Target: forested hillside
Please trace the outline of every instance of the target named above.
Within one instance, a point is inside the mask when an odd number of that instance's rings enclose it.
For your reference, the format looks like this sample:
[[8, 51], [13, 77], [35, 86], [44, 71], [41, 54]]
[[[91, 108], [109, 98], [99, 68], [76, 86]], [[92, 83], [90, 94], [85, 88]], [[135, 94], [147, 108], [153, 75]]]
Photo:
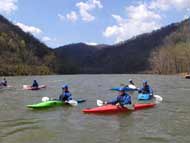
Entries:
[[180, 24], [177, 30], [164, 39], [164, 44], [154, 51], [150, 60], [152, 64], [152, 70], [154, 73], [165, 74], [173, 74], [177, 73], [190, 72], [190, 19], [186, 20]]
[[190, 18], [179, 23], [172, 24], [150, 33], [146, 33], [114, 45], [104, 45], [104, 44], [95, 46], [79, 43], [62, 46], [52, 50], [29, 33], [24, 33], [21, 29], [10, 22], [2, 16], [0, 16], [0, 75], [28, 75], [59, 74], [78, 74], [83, 73], [87, 74], [92, 73], [148, 73], [169, 74], [173, 74], [190, 71]]
[[[69, 66], [64, 67], [62, 71], [60, 69], [59, 73], [64, 73], [64, 69], [68, 69], [68, 73], [131, 73], [149, 73], [170, 74], [181, 72], [188, 70], [190, 65], [188, 58], [188, 47], [190, 24], [188, 18], [187, 20], [169, 25], [153, 32], [140, 35], [128, 40], [114, 45], [108, 46], [106, 45], [98, 49], [99, 46], [90, 46], [82, 43], [67, 45], [54, 50], [59, 56], [59, 61], [65, 61], [64, 66], [67, 62]], [[166, 60], [167, 64], [162, 62]], [[167, 58], [171, 60], [168, 60], [163, 58]], [[166, 54], [168, 52], [169, 56]]]
[[0, 68], [0, 75], [23, 75], [50, 74], [54, 72], [53, 69], [53, 64], [55, 61], [55, 55], [52, 49], [48, 48], [45, 44], [42, 43], [32, 35], [30, 33], [26, 33], [21, 30], [21, 29], [10, 22], [7, 19], [0, 15]]

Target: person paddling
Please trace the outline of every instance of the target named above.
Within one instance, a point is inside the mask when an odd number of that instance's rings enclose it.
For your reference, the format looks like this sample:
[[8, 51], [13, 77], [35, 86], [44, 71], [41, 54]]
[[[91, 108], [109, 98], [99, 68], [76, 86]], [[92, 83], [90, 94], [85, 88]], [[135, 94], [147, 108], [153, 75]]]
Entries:
[[153, 90], [149, 84], [148, 86], [148, 81], [147, 80], [143, 80], [143, 88], [142, 86], [139, 90], [139, 93], [148, 94], [151, 96], [153, 96]]
[[35, 80], [34, 79], [32, 86], [34, 88], [38, 88], [38, 86], [39, 86], [37, 81]]
[[1, 86], [7, 86], [7, 82], [6, 78], [3, 78], [3, 79], [0, 83]]
[[72, 94], [69, 92], [68, 85], [63, 85], [62, 88], [62, 93], [59, 97], [59, 101], [60, 100], [64, 102], [66, 101], [66, 102], [70, 100], [72, 100]]
[[131, 105], [132, 104], [131, 97], [130, 95], [125, 92], [125, 88], [123, 87], [122, 86], [119, 90], [119, 95], [114, 99], [112, 101], [104, 102], [104, 104], [121, 105], [119, 106], [124, 107], [127, 105]]

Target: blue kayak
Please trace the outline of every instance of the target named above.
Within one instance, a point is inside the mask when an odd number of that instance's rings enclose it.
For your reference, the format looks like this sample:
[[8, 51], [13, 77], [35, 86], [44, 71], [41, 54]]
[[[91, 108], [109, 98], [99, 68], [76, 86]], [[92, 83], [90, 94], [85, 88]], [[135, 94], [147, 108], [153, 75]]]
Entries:
[[138, 94], [138, 95], [137, 99], [140, 100], [150, 100], [152, 97], [153, 96], [149, 94], [145, 94], [142, 93]]
[[[136, 91], [137, 89], [126, 87], [125, 86], [125, 91]], [[113, 87], [115, 88], [111, 88], [111, 90], [116, 91], [120, 91], [120, 88], [122, 87]]]

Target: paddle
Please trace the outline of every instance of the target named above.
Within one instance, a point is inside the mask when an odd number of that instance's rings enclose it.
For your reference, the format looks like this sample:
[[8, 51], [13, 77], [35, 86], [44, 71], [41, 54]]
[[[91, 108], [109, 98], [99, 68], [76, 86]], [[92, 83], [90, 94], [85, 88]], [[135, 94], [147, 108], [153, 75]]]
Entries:
[[78, 104], [79, 103], [75, 100], [70, 100], [67, 102], [65, 103], [68, 103], [73, 106], [77, 106]]
[[157, 104], [163, 101], [163, 97], [162, 97], [158, 95], [153, 95], [156, 100], [156, 102]]
[[104, 102], [103, 101], [98, 99], [97, 102], [97, 106], [99, 106], [99, 107], [104, 105]]
[[[126, 108], [130, 110], [134, 110], [134, 106], [131, 104], [127, 104], [129, 105], [124, 105], [124, 108]], [[104, 101], [98, 99], [97, 102], [97, 106], [99, 106], [99, 107], [104, 105]]]
[[126, 87], [137, 90], [137, 87], [135, 85], [131, 84], [127, 85], [123, 84], [120, 84], [120, 86]]
[[[65, 101], [65, 103], [67, 103], [73, 106], [77, 106], [78, 104], [79, 103], [75, 100], [68, 100], [70, 101]], [[42, 97], [42, 102], [46, 102], [52, 100], [51, 98], [47, 97]]]

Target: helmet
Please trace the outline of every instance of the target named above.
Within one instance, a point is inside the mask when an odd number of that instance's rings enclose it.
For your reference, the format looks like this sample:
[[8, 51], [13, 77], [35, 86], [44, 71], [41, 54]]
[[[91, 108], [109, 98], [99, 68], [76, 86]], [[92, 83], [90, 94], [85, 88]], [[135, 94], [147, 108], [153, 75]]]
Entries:
[[131, 79], [128, 80], [130, 83], [134, 81]]
[[125, 91], [125, 88], [124, 87], [120, 87], [119, 90], [120, 91]]
[[143, 83], [147, 83], [147, 80], [143, 80]]
[[68, 88], [68, 85], [66, 84], [62, 86], [62, 89]]

